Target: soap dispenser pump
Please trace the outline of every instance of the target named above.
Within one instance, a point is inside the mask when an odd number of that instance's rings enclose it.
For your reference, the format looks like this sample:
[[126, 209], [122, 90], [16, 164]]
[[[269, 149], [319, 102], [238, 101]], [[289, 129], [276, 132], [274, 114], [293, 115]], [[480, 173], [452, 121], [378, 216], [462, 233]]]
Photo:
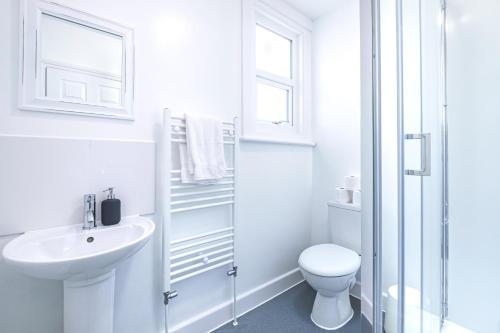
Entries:
[[121, 201], [115, 198], [114, 189], [115, 188], [111, 187], [104, 191], [108, 193], [107, 199], [103, 200], [101, 203], [101, 219], [102, 225], [108, 226], [110, 225], [114, 225], [120, 222], [121, 218]]

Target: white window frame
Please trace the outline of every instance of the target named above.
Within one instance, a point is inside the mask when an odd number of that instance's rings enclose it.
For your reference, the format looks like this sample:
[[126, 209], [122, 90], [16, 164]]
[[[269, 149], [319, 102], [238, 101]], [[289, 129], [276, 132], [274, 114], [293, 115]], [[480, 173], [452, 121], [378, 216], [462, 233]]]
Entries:
[[[282, 89], [287, 91], [289, 95], [288, 106], [288, 121], [274, 125], [293, 127], [294, 120], [296, 120], [298, 111], [296, 106], [299, 101], [300, 78], [298, 69], [300, 65], [298, 54], [301, 47], [300, 36], [296, 33], [288, 29], [274, 20], [256, 11], [256, 21], [255, 26], [259, 25], [263, 28], [268, 30], [282, 37], [291, 41], [291, 63], [291, 78], [287, 78], [255, 68], [256, 74], [256, 83], [259, 81], [270, 86]], [[263, 125], [270, 125], [268, 121], [264, 121], [257, 119], [257, 121]]]
[[[243, 0], [243, 71], [242, 75], [243, 99], [243, 139], [255, 141], [279, 141], [302, 144], [312, 143], [311, 134], [311, 37], [312, 21], [279, 0]], [[255, 32], [256, 24], [292, 41], [292, 74], [290, 79], [256, 69], [256, 36]], [[280, 123], [258, 120], [257, 115], [256, 87], [259, 80], [267, 84], [281, 88], [289, 89], [289, 121]]]
[[269, 125], [269, 123], [276, 125], [292, 127], [294, 122], [294, 108], [296, 96], [295, 92], [296, 84], [290, 83], [282, 83], [281, 77], [277, 77], [276, 79], [270, 79], [269, 76], [274, 76], [269, 73], [264, 73], [262, 74], [257, 74], [256, 80], [256, 84], [261, 83], [271, 87], [280, 89], [286, 91], [288, 95], [287, 106], [287, 121], [281, 122], [275, 122], [259, 119], [256, 116], [256, 121], [265, 125]]

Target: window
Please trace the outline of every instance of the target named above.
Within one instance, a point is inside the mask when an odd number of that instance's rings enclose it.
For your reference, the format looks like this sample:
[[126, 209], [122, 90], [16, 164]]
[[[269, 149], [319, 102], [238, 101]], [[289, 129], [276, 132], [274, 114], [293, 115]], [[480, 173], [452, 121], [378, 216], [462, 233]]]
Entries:
[[275, 85], [272, 81], [268, 82], [264, 80], [257, 80], [257, 92], [256, 96], [257, 106], [257, 119], [260, 121], [266, 121], [277, 125], [285, 123], [290, 123], [291, 118], [290, 111], [292, 104], [290, 101], [292, 94], [291, 90], [288, 87]]
[[[243, 37], [244, 44], [243, 51], [244, 62], [243, 75], [244, 102], [243, 119], [243, 137], [256, 137], [260, 139], [301, 140], [310, 140], [310, 129], [310, 95], [310, 31], [295, 22], [311, 22], [306, 18], [289, 8], [285, 8], [286, 15], [282, 14], [277, 8], [271, 8], [269, 0], [245, 0], [246, 5], [244, 18]], [[289, 17], [290, 12], [301, 17]]]
[[284, 78], [291, 79], [292, 75], [292, 40], [278, 34], [256, 23], [256, 66], [259, 70], [280, 76]]
[[293, 40], [278, 34], [256, 23], [256, 93], [257, 115], [257, 120], [270, 122], [276, 125], [283, 124], [293, 124], [293, 92], [294, 84], [292, 58], [293, 60]]

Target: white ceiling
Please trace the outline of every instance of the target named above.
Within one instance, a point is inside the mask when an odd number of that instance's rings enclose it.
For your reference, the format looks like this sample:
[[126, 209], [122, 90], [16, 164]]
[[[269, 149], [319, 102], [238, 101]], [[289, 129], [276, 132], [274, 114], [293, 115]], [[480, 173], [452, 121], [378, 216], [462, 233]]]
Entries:
[[289, 4], [313, 20], [328, 12], [332, 10], [339, 5], [342, 1], [334, 0], [284, 0]]

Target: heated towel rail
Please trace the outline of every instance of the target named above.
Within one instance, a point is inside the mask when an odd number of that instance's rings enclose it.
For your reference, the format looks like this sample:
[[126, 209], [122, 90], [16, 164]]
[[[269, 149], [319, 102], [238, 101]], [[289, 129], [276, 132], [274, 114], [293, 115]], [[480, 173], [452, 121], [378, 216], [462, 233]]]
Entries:
[[[163, 224], [163, 258], [165, 318], [167, 322], [167, 305], [172, 298], [177, 297], [174, 285], [179, 282], [201, 275], [206, 272], [225, 266], [231, 267], [226, 273], [227, 277], [232, 277], [232, 302], [233, 324], [237, 326], [236, 297], [236, 287], [237, 267], [235, 263], [235, 235], [237, 203], [237, 183], [239, 152], [239, 129], [238, 118], [234, 117], [233, 122], [223, 122], [224, 145], [231, 148], [231, 161], [227, 161], [228, 167], [224, 178], [211, 184], [185, 184], [181, 182], [181, 170], [173, 168], [175, 156], [171, 156], [175, 145], [186, 143], [186, 124], [183, 116], [174, 116], [167, 108], [164, 113], [160, 160], [160, 172]], [[203, 232], [195, 233], [186, 237], [171, 239], [173, 224], [176, 215], [227, 205], [230, 210], [230, 223], [225, 227]]]

